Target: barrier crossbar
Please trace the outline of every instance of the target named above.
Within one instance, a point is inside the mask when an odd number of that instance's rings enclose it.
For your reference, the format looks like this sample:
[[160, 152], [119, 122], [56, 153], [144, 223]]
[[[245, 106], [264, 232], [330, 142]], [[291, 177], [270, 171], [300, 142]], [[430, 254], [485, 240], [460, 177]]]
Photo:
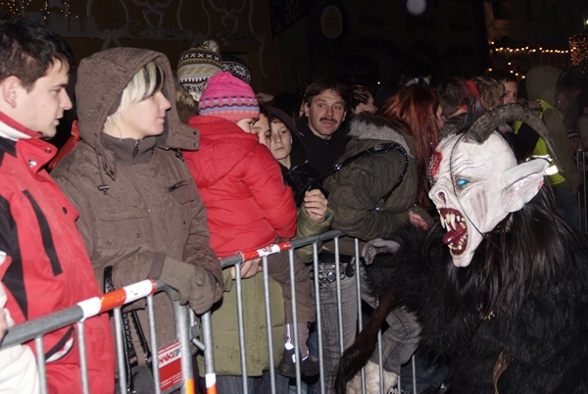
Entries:
[[[269, 295], [269, 276], [267, 272], [268, 256], [279, 253], [288, 253], [288, 258], [290, 269], [291, 295], [293, 307], [296, 303], [296, 283], [294, 275], [294, 253], [296, 249], [311, 245], [313, 250], [313, 259], [310, 269], [314, 274], [314, 278], [318, 278], [320, 245], [325, 242], [332, 241], [334, 246], [335, 266], [336, 273], [335, 277], [337, 305], [337, 316], [339, 335], [339, 350], [342, 355], [345, 348], [343, 340], [343, 323], [341, 301], [342, 296], [341, 285], [339, 238], [346, 235], [342, 232], [335, 229], [321, 234], [275, 244], [267, 248], [241, 252], [234, 255], [220, 260], [223, 269], [235, 268], [235, 284], [237, 301], [242, 385], [242, 393], [248, 394], [245, 340], [243, 309], [243, 298], [240, 274], [240, 265], [245, 261], [261, 257], [265, 292], [265, 311], [267, 328], [272, 326]], [[314, 280], [314, 295], [316, 304], [319, 368], [318, 393], [327, 393], [327, 375], [324, 366], [324, 360], [320, 294], [319, 289], [319, 280]], [[357, 304], [358, 314], [357, 319], [358, 331], [363, 325], [362, 319], [361, 274], [354, 275], [357, 294]], [[307, 386], [303, 384], [299, 363], [295, 363], [295, 375], [294, 384], [289, 387], [289, 392], [303, 393]], [[273, 343], [283, 338], [272, 338], [271, 330], [267, 330], [268, 334], [268, 352], [270, 365], [276, 365], [273, 349]], [[297, 326], [298, 320], [295, 306], [291, 309], [293, 314], [294, 344], [295, 354], [299, 354], [299, 348]], [[355, 272], [360, 273], [360, 256], [359, 241], [354, 239], [354, 256]], [[273, 367], [269, 369], [271, 394], [277, 394], [276, 371]], [[380, 382], [383, 382], [383, 359], [380, 335], [378, 335], [378, 345]], [[365, 372], [362, 368], [361, 375], [361, 393], [367, 393]], [[412, 373], [412, 393], [417, 394], [416, 373]], [[384, 394], [388, 388], [380, 384], [380, 393]], [[397, 387], [399, 393], [401, 388], [399, 379]], [[411, 361], [414, 372], [414, 356]]]
[[[173, 304], [177, 340], [179, 348], [179, 360], [181, 371], [181, 381], [162, 390], [159, 371], [160, 364], [158, 356], [153, 357], [152, 371], [155, 393], [168, 393], [179, 389], [184, 394], [192, 394], [196, 392], [192, 366], [191, 341], [204, 353], [206, 359], [213, 360], [210, 332], [210, 311], [201, 316], [203, 328], [204, 343], [194, 340], [198, 334], [195, 316], [190, 308], [179, 304], [179, 301], [173, 301], [176, 291], [159, 280], [144, 280], [100, 296], [82, 301], [70, 307], [33, 320], [22, 323], [10, 328], [3, 340], [1, 349], [34, 340], [41, 393], [47, 393], [47, 386], [43, 345], [43, 336], [53, 331], [73, 324], [77, 325], [77, 337], [79, 346], [81, 379], [82, 385], [79, 391], [89, 394], [88, 373], [85, 349], [85, 340], [84, 325], [85, 321], [103, 313], [112, 311], [114, 319], [118, 388], [120, 393], [127, 392], [127, 381], [125, 372], [125, 363], [124, 346], [122, 336], [123, 332], [121, 308], [142, 299], [146, 299], [150, 334], [151, 349], [159, 349], [155, 327], [155, 316], [153, 306], [153, 295], [160, 292], [166, 292]], [[215, 381], [211, 381], [211, 385], [207, 390], [208, 394], [216, 393]], [[214, 364], [212, 360], [211, 369], [206, 368], [207, 375], [214, 374]]]
[[[151, 349], [159, 349], [153, 304], [153, 295], [163, 291], [170, 297], [174, 311], [174, 319], [181, 358], [181, 382], [162, 390], [160, 372], [159, 357], [153, 357], [152, 372], [155, 392], [165, 394], [180, 389], [181, 393], [190, 394], [197, 392], [192, 366], [192, 345], [196, 346], [204, 358], [204, 380], [207, 394], [217, 394], [217, 378], [214, 361], [211, 316], [210, 311], [200, 316], [200, 325], [192, 309], [174, 300], [175, 290], [158, 280], [145, 280], [106, 294], [83, 301], [73, 306], [40, 318], [11, 327], [4, 339], [0, 349], [34, 340], [42, 392], [47, 393], [43, 347], [43, 335], [76, 323], [80, 356], [82, 385], [80, 392], [89, 393], [88, 374], [85, 351], [84, 322], [100, 314], [112, 311], [113, 315], [118, 384], [119, 393], [126, 392], [127, 387], [123, 336], [122, 307], [143, 299], [147, 301], [147, 307]], [[290, 269], [291, 292], [292, 302], [296, 305], [296, 282], [294, 274], [294, 254], [296, 249], [311, 246], [313, 258], [309, 269], [314, 272], [314, 279], [319, 277], [319, 253], [324, 242], [332, 242], [335, 259], [335, 276], [340, 354], [344, 351], [341, 304], [341, 277], [339, 239], [345, 235], [342, 231], [333, 230], [321, 234], [271, 245], [268, 251], [264, 249], [242, 252], [220, 260], [223, 269], [234, 267], [236, 271], [236, 286], [238, 312], [241, 370], [244, 394], [248, 394], [245, 338], [243, 316], [243, 298], [240, 274], [241, 264], [249, 259], [262, 258], [265, 295], [265, 310], [267, 327], [272, 327], [269, 291], [268, 256], [279, 253], [287, 253]], [[327, 393], [327, 374], [324, 365], [321, 307], [319, 280], [314, 280], [314, 296], [317, 312], [317, 326], [319, 369], [318, 392]], [[295, 379], [289, 390], [299, 394], [307, 391], [303, 382], [299, 363], [295, 363]], [[358, 309], [357, 321], [358, 331], [363, 324], [361, 302], [361, 275], [357, 274], [355, 278]], [[272, 330], [268, 330], [268, 352], [270, 365], [276, 365], [272, 344], [284, 338], [273, 338]], [[293, 307], [294, 348], [298, 355], [299, 350], [296, 308]], [[359, 240], [354, 240], [355, 273], [360, 273], [360, 259]], [[269, 369], [271, 393], [276, 393], [277, 371], [273, 368]], [[382, 347], [378, 340], [378, 353], [380, 357], [380, 383], [382, 380]], [[362, 393], [367, 393], [365, 373], [362, 369], [361, 378]], [[417, 394], [416, 376], [412, 376], [412, 393]], [[385, 393], [386, 388], [380, 385], [380, 393]], [[400, 378], [397, 389], [400, 393]]]

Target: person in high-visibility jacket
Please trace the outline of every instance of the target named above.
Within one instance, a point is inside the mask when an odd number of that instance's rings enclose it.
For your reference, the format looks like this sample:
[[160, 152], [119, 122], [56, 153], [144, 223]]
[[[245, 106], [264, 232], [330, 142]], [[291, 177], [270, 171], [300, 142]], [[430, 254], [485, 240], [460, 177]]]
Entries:
[[556, 87], [563, 73], [560, 69], [549, 66], [539, 66], [529, 69], [526, 78], [526, 87], [530, 107], [536, 107], [539, 111], [539, 115], [547, 127], [555, 144], [555, 152], [549, 152], [543, 139], [539, 139], [533, 151], [534, 156], [556, 155], [559, 159], [563, 168], [557, 169], [553, 163], [547, 172], [547, 179], [554, 191], [556, 203], [559, 212], [570, 225], [577, 226], [579, 214], [577, 200], [577, 194], [582, 181], [581, 174], [577, 167], [571, 152], [567, 133], [563, 121], [562, 114], [554, 107]]

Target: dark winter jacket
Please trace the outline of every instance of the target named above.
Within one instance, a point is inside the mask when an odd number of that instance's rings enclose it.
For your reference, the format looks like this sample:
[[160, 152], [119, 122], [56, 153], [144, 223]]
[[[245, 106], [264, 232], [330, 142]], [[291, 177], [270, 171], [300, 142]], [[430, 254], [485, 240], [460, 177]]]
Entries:
[[308, 118], [304, 115], [297, 123], [298, 134], [306, 148], [308, 153], [308, 162], [311, 167], [320, 174], [325, 174], [344, 152], [349, 139], [344, 122], [338, 131], [332, 134], [331, 139], [323, 139], [313, 134], [308, 125]]
[[[415, 203], [417, 186], [415, 158], [412, 153], [412, 138], [383, 118], [361, 113], [351, 123], [350, 141], [345, 152], [337, 162], [341, 163], [346, 159], [375, 146], [391, 142], [401, 146], [406, 155], [399, 151], [375, 154], [355, 160], [350, 163], [324, 181], [324, 186], [329, 192], [329, 205], [334, 211], [333, 228], [344, 231], [347, 235], [368, 241], [374, 238], [391, 236], [400, 225], [409, 222], [408, 211]], [[385, 202], [383, 198], [400, 179], [400, 184]]]
[[[310, 218], [304, 207], [304, 200], [305, 192], [317, 188], [321, 189], [326, 196], [327, 193], [322, 186], [322, 178], [320, 178], [320, 174], [311, 167], [308, 160], [308, 151], [292, 119], [283, 111], [275, 107], [267, 106], [266, 109], [270, 116], [274, 116], [282, 121], [290, 131], [292, 138], [292, 146], [290, 155], [291, 167], [287, 168], [280, 163], [280, 167], [284, 181], [287, 185], [291, 187], [295, 202], [298, 207], [298, 211], [296, 235], [297, 238], [302, 238], [322, 233], [330, 229], [333, 219], [333, 213], [331, 208], [327, 206], [327, 211], [324, 219], [320, 221], [316, 221]], [[312, 244], [298, 249], [296, 251], [300, 258], [305, 262], [311, 262], [313, 255], [313, 251]], [[319, 243], [320, 249], [323, 243]]]
[[[27, 129], [0, 112], [0, 278], [7, 297], [6, 309], [17, 324], [64, 309], [84, 300], [101, 295], [82, 239], [75, 224], [78, 213], [43, 168], [52, 159], [56, 152], [54, 147], [40, 138], [41, 134]], [[49, 393], [72, 393], [81, 391], [79, 348], [76, 325], [71, 325], [43, 336], [43, 348], [47, 359], [46, 372]], [[85, 321], [86, 347], [89, 387], [92, 393], [112, 393], [114, 389], [114, 343], [107, 314]], [[29, 344], [34, 351], [35, 347], [32, 340]]]
[[[112, 279], [116, 288], [148, 278], [160, 278], [179, 289], [185, 299], [196, 284], [185, 282], [196, 272], [213, 279], [206, 291], [213, 291], [215, 300], [220, 299], [223, 291], [221, 267], [209, 244], [209, 233], [206, 221], [206, 210], [179, 149], [198, 149], [198, 132], [180, 123], [174, 104], [174, 83], [169, 62], [164, 55], [148, 50], [128, 48], [114, 48], [94, 55], [81, 61], [76, 89], [81, 142], [53, 170], [52, 175], [80, 213], [77, 225], [82, 234], [97, 277], [102, 287], [105, 267], [113, 266]], [[153, 60], [160, 66], [165, 76], [162, 92], [173, 104], [166, 117], [165, 129], [162, 135], [139, 140], [114, 138], [102, 132], [105, 121], [127, 83], [141, 66]], [[155, 296], [155, 305], [159, 343], [165, 345], [174, 338], [170, 304], [162, 293]]]

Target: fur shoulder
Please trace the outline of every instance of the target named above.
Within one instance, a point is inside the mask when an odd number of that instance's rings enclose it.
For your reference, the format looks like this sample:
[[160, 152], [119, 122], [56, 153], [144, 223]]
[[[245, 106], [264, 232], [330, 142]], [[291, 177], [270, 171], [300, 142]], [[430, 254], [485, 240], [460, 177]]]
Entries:
[[410, 155], [410, 149], [406, 141], [404, 131], [400, 125], [392, 122], [382, 117], [366, 113], [359, 113], [351, 122], [349, 136], [358, 140], [377, 140], [394, 142], [402, 146]]

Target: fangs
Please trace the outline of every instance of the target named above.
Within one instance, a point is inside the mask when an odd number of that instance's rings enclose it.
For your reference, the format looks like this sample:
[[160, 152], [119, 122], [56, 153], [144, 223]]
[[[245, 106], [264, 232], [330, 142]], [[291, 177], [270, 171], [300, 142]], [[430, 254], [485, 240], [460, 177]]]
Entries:
[[457, 244], [452, 241], [447, 244], [453, 254], [461, 254], [467, 244], [467, 240], [468, 238], [466, 229], [467, 227], [465, 219], [455, 211], [447, 210], [440, 213], [440, 222], [443, 228], [447, 230], [447, 235], [451, 238], [456, 238]]

